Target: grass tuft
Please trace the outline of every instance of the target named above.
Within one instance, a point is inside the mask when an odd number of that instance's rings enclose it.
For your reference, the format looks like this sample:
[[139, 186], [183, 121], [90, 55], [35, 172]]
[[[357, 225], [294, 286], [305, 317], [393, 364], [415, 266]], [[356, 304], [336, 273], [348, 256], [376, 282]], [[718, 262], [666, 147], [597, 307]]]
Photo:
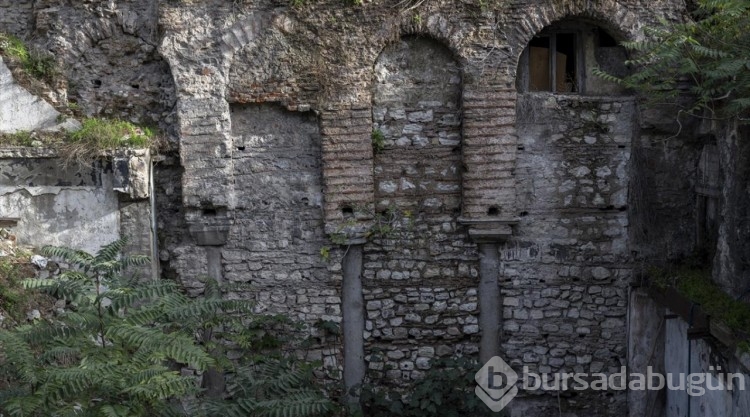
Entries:
[[33, 146], [33, 142], [36, 140], [34, 136], [33, 132], [27, 131], [19, 131], [14, 133], [8, 133], [0, 134], [0, 145], [5, 146], [14, 146], [29, 147]]
[[125, 147], [142, 148], [150, 147], [154, 132], [149, 128], [137, 126], [129, 122], [120, 120], [112, 120], [97, 118], [90, 118], [83, 121], [81, 129], [69, 134], [67, 142], [77, 144], [86, 144], [90, 149], [101, 150], [112, 149]]
[[12, 60], [18, 61], [23, 71], [35, 78], [45, 81], [51, 82], [57, 73], [57, 67], [53, 58], [35, 49], [29, 49], [22, 40], [12, 35], [5, 34], [0, 32], [0, 53]]

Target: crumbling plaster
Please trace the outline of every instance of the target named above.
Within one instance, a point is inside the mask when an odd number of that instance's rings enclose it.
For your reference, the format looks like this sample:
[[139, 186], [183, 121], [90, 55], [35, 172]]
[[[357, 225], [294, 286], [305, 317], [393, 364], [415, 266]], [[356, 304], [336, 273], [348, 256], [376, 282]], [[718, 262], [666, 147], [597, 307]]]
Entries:
[[[624, 337], [627, 284], [630, 278], [627, 201], [629, 145], [636, 131], [631, 101], [613, 98], [594, 105], [614, 130], [602, 135], [561, 131], [567, 151], [559, 152], [548, 136], [561, 128], [551, 125], [552, 133], [528, 131], [520, 141], [515, 80], [518, 58], [530, 38], [554, 21], [578, 17], [600, 25], [621, 39], [638, 39], [642, 25], [659, 18], [680, 19], [680, 5], [669, 2], [582, 2], [507, 3], [486, 9], [465, 3], [427, 2], [414, 11], [400, 11], [389, 4], [373, 3], [350, 8], [323, 2], [290, 9], [274, 3], [231, 5], [221, 2], [167, 4], [160, 9], [164, 35], [159, 51], [169, 62], [175, 81], [185, 217], [194, 229], [226, 227], [231, 247], [238, 235], [258, 246], [273, 243], [237, 218], [251, 188], [237, 176], [245, 163], [235, 155], [248, 151], [247, 139], [239, 139], [230, 110], [238, 103], [278, 103], [292, 111], [314, 111], [319, 118], [321, 155], [322, 217], [327, 233], [347, 230], [353, 238], [367, 228], [378, 203], [377, 160], [372, 148], [374, 69], [383, 50], [412, 34], [448, 49], [461, 67], [460, 212], [448, 215], [433, 237], [447, 235], [451, 239], [428, 242], [427, 262], [406, 265], [397, 255], [405, 248], [400, 245], [364, 246], [365, 332], [366, 346], [380, 339], [392, 346], [379, 362], [366, 357], [369, 370], [391, 381], [406, 381], [419, 376], [434, 356], [478, 352], [477, 299], [477, 253], [459, 218], [495, 220], [487, 214], [491, 206], [501, 210], [497, 220], [514, 221], [525, 212], [510, 241], [500, 248], [500, 288], [503, 294], [502, 353], [517, 365], [531, 364], [544, 371], [593, 366], [606, 371], [625, 358]], [[262, 309], [287, 310], [309, 321], [317, 317], [338, 321], [341, 274], [339, 263], [346, 248], [332, 247], [324, 279], [297, 278], [295, 294], [270, 287], [255, 294]], [[187, 281], [208, 269], [207, 258], [194, 243], [184, 242], [173, 252], [179, 275]], [[581, 202], [586, 183], [570, 189], [572, 203], [556, 193], [568, 175], [576, 183], [616, 180]], [[549, 159], [559, 160], [559, 172], [550, 172], [548, 197], [536, 194], [533, 201], [524, 200], [524, 184], [544, 182], [546, 170], [555, 170]], [[268, 247], [223, 254], [224, 275], [235, 276], [235, 258], [255, 257], [254, 251], [275, 251]], [[461, 253], [455, 270], [431, 267], [429, 259], [449, 259], [454, 249]], [[625, 402], [623, 396], [586, 412], [615, 415]], [[245, 279], [262, 280], [263, 273], [280, 268], [261, 261], [258, 272], [244, 271]], [[587, 171], [567, 166], [566, 158], [578, 158]], [[322, 355], [333, 365], [339, 353], [324, 348]], [[561, 106], [576, 121], [582, 110]], [[596, 156], [600, 146], [613, 150], [611, 156]], [[354, 227], [343, 209], [354, 208]], [[265, 199], [268, 193], [255, 194], [250, 198]], [[280, 267], [290, 275], [297, 267]], [[404, 282], [392, 281], [395, 275], [406, 277]], [[571, 411], [580, 405], [565, 402]], [[535, 412], [545, 412], [544, 403]]]
[[[683, 3], [676, 1], [496, 1], [482, 5], [464, 1], [430, 1], [411, 9], [380, 0], [355, 7], [332, 1], [311, 2], [294, 8], [281, 1], [172, 0], [163, 2], [137, 0], [122, 2], [86, 1], [76, 6], [37, 2], [31, 10], [37, 34], [49, 36], [63, 60], [82, 66], [81, 77], [106, 74], [111, 65], [123, 67], [102, 79], [103, 91], [87, 86], [78, 93], [93, 114], [108, 107], [125, 117], [160, 120], [179, 142], [179, 162], [169, 156], [155, 171], [162, 261], [167, 273], [199, 293], [201, 275], [211, 274], [223, 282], [252, 283], [251, 290], [229, 296], [255, 298], [258, 311], [288, 313], [311, 324], [319, 319], [345, 323], [344, 350], [324, 339], [307, 354], [333, 369], [341, 367], [345, 349], [357, 356], [348, 378], [361, 379], [362, 367], [384, 383], [404, 384], [422, 375], [434, 357], [477, 353], [483, 345], [496, 350], [515, 366], [528, 365], [542, 372], [580, 369], [610, 371], [626, 360], [627, 286], [633, 277], [633, 249], [657, 257], [662, 247], [632, 230], [653, 226], [634, 216], [630, 187], [690, 190], [690, 178], [667, 179], [675, 166], [692, 177], [694, 148], [675, 146], [658, 153], [651, 146], [672, 133], [649, 130], [641, 137], [642, 121], [631, 97], [521, 95], [515, 90], [518, 59], [530, 39], [549, 24], [564, 19], [580, 19], [600, 26], [619, 39], [640, 39], [642, 27], [659, 19], [681, 20]], [[376, 71], [383, 52], [410, 38], [447, 52], [460, 70], [460, 87], [455, 108], [461, 126], [449, 140], [459, 151], [443, 160], [420, 154], [421, 139], [401, 145], [415, 147], [413, 162], [395, 147], [375, 155], [372, 144], [373, 122], [381, 124]], [[388, 195], [388, 181], [399, 184], [411, 174], [456, 166], [442, 211], [431, 213], [421, 205], [430, 195]], [[362, 239], [386, 199], [414, 209], [416, 233], [404, 239]], [[654, 235], [690, 237], [688, 218], [658, 225], [673, 210], [691, 214], [692, 201], [663, 194], [636, 213], [655, 208]], [[562, 401], [570, 416], [621, 415], [626, 397], [588, 396]], [[558, 412], [558, 399], [540, 394], [519, 402], [514, 412], [532, 416]], [[481, 317], [480, 279], [497, 286], [494, 314]], [[149, 85], [170, 79], [146, 93], [124, 89], [142, 69]], [[493, 241], [479, 243], [467, 230], [477, 224], [493, 226]], [[480, 340], [480, 321], [495, 326], [496, 340]], [[344, 245], [333, 245], [326, 237], [343, 231], [348, 239]], [[121, 42], [127, 44], [133, 60], [114, 51]], [[347, 345], [362, 326], [362, 346]], [[636, 152], [646, 152], [645, 164], [632, 166]], [[78, 22], [85, 17], [96, 17], [87, 24], [65, 28], [63, 23]], [[375, 360], [372, 347], [387, 348], [384, 356]], [[641, 178], [638, 169], [664, 165]], [[361, 284], [361, 299], [342, 290], [356, 291]], [[430, 124], [426, 112], [415, 123]], [[674, 225], [673, 235], [658, 232]], [[683, 244], [678, 252], [689, 252], [691, 244]]]

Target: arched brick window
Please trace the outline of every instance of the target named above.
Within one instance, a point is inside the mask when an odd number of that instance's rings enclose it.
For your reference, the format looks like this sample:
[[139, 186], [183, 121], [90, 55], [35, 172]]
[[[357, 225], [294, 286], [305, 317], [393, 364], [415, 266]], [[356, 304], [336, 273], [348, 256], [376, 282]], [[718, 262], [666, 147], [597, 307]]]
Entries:
[[592, 70], [599, 68], [610, 74], [621, 76], [627, 73], [625, 62], [627, 58], [625, 49], [619, 45], [618, 41], [602, 28], [588, 23], [576, 21], [563, 21], [549, 26], [533, 37], [521, 55], [517, 75], [517, 88], [519, 92], [535, 92], [574, 93], [600, 95], [614, 95], [623, 93], [622, 88], [616, 84], [595, 76]]

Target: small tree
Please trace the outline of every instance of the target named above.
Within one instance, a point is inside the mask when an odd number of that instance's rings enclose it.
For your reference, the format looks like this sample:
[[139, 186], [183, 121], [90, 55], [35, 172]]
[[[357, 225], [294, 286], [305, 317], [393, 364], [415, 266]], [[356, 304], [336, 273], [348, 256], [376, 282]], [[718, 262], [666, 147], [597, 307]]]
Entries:
[[[736, 117], [745, 122], [750, 121], [750, 58], [750, 0], [698, 0], [696, 9], [692, 14], [692, 19], [682, 24], [670, 24], [663, 21], [661, 27], [645, 28], [647, 40], [635, 42], [623, 42], [624, 46], [635, 53], [636, 57], [627, 63], [638, 68], [632, 75], [622, 78], [617, 78], [597, 69], [596, 74], [642, 93], [652, 103], [678, 104], [680, 112], [699, 117], [722, 118]], [[682, 100], [686, 92], [692, 100]]]
[[[66, 302], [66, 308], [57, 315], [9, 330], [0, 330], [0, 372], [16, 382], [9, 388], [0, 390], [0, 412], [12, 416], [100, 416], [117, 417], [191, 415], [207, 415], [205, 406], [185, 410], [178, 400], [199, 397], [201, 393], [195, 377], [180, 370], [188, 367], [200, 372], [212, 368], [236, 374], [220, 347], [227, 343], [247, 352], [261, 353], [261, 346], [272, 346], [258, 331], [266, 322], [278, 323], [281, 319], [252, 313], [252, 304], [246, 301], [222, 299], [215, 281], [207, 281], [207, 297], [191, 299], [170, 281], [143, 282], [122, 278], [121, 273], [126, 267], [149, 262], [145, 256], [126, 257], [119, 254], [127, 241], [120, 239], [104, 247], [95, 255], [67, 248], [45, 247], [43, 253], [72, 265], [56, 279], [26, 281], [27, 287], [44, 290]], [[252, 412], [243, 415], [290, 415], [287, 410], [298, 407], [307, 412], [294, 415], [314, 415], [331, 409], [332, 405], [310, 382], [300, 376], [298, 367], [279, 368], [280, 383], [270, 390], [241, 391], [230, 385], [229, 400]], [[285, 395], [299, 392], [300, 384], [304, 384], [306, 397]], [[222, 410], [220, 399], [209, 402], [215, 409]], [[219, 329], [224, 332], [219, 336], [209, 329]]]

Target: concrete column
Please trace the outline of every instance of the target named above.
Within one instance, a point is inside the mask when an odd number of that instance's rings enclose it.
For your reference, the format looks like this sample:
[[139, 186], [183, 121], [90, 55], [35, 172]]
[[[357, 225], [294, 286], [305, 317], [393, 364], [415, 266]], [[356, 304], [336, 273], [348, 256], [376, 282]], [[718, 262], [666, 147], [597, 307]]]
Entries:
[[478, 291], [480, 315], [479, 322], [482, 333], [480, 344], [480, 361], [483, 363], [499, 354], [499, 333], [501, 322], [501, 308], [500, 293], [498, 285], [499, 266], [498, 243], [479, 243], [480, 260], [479, 271], [480, 281]]
[[[363, 245], [350, 245], [344, 257], [343, 263], [342, 307], [343, 323], [342, 321], [344, 366], [343, 374], [344, 384], [347, 392], [362, 383], [365, 372], [364, 349], [364, 340], [363, 335], [365, 323], [364, 301], [362, 290], [362, 267]], [[357, 396], [349, 396], [347, 400], [351, 403], [359, 401]]]
[[221, 286], [223, 279], [223, 274], [221, 260], [221, 251], [222, 247], [218, 246], [207, 246], [205, 247], [207, 259], [207, 268], [208, 276], [216, 280], [216, 281]]
[[[206, 370], [203, 374], [203, 379], [202, 384], [206, 391], [206, 395], [211, 398], [220, 398], [223, 394], [226, 387], [226, 383], [224, 373], [217, 368], [211, 367]], [[207, 268], [208, 275], [215, 280], [220, 287], [222, 283], [223, 275], [221, 261], [221, 246], [206, 246]], [[210, 353], [216, 355], [222, 355], [221, 351], [217, 349]], [[207, 340], [211, 332], [207, 330], [203, 336]]]

